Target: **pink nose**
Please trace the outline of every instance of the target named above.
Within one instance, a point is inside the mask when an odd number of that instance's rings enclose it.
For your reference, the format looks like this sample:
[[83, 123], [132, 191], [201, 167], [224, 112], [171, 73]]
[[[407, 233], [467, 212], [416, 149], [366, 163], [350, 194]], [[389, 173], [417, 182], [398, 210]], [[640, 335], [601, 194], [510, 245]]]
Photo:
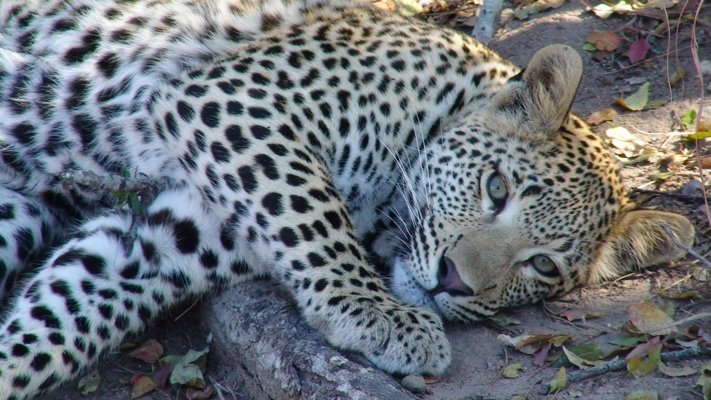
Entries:
[[475, 293], [462, 280], [457, 270], [455, 263], [448, 256], [443, 255], [440, 260], [438, 275], [438, 285], [429, 292], [434, 295], [442, 292], [446, 292], [452, 296], [471, 296]]

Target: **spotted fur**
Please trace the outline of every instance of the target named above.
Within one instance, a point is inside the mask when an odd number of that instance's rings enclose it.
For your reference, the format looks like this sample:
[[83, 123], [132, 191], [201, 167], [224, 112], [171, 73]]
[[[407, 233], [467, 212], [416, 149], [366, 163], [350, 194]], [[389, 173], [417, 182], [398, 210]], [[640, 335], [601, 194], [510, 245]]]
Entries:
[[[694, 231], [687, 219], [670, 213], [636, 210], [626, 197], [615, 162], [585, 124], [569, 112], [582, 73], [580, 57], [567, 46], [552, 46], [538, 51], [524, 72], [468, 36], [340, 0], [196, 0], [192, 1], [8, 0], [0, 4], [0, 282], [7, 291], [24, 268], [35, 267], [8, 298], [0, 332], [0, 399], [24, 399], [50, 389], [72, 377], [170, 305], [258, 275], [268, 275], [290, 290], [305, 319], [336, 347], [362, 353], [378, 367], [391, 372], [441, 374], [450, 362], [450, 349], [439, 317], [472, 322], [508, 307], [559, 295], [574, 286], [679, 257], [658, 226], [668, 225], [687, 243]], [[61, 178], [71, 171], [107, 178], [129, 175], [156, 181], [160, 191], [137, 209], [117, 203], [117, 195]]]

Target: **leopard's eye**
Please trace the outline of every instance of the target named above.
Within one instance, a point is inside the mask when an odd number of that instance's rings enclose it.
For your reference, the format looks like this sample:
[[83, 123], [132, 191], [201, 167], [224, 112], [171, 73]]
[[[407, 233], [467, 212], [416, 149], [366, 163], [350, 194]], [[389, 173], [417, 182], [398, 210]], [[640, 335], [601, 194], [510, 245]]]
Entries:
[[537, 272], [544, 276], [552, 278], [556, 277], [560, 275], [559, 271], [556, 265], [551, 258], [545, 255], [540, 254], [533, 256], [530, 260], [531, 264]]
[[494, 173], [488, 178], [486, 186], [487, 194], [494, 204], [497, 212], [500, 212], [504, 207], [508, 198], [508, 189], [504, 180], [500, 173]]

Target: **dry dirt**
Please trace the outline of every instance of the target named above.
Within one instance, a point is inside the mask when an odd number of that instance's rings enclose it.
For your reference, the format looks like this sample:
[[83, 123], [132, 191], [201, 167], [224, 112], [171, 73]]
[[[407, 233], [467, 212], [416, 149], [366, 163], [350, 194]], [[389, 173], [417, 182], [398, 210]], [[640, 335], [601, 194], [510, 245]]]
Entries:
[[[661, 289], [672, 287], [694, 287], [708, 299], [711, 291], [705, 284], [688, 276], [697, 267], [689, 260], [671, 268], [658, 268], [598, 287], [581, 289], [553, 302], [511, 310], [507, 315], [522, 323], [505, 327], [477, 326], [449, 326], [448, 331], [454, 350], [454, 360], [447, 374], [429, 387], [432, 393], [422, 396], [426, 400], [445, 399], [509, 399], [515, 395], [524, 395], [529, 399], [565, 399], [574, 398], [597, 399], [623, 399], [631, 392], [642, 389], [658, 391], [661, 399], [702, 399], [700, 389], [694, 385], [697, 377], [669, 378], [657, 371], [637, 380], [625, 371], [606, 374], [577, 383], [554, 395], [541, 395], [541, 387], [554, 376], [556, 368], [534, 366], [532, 357], [506, 347], [496, 337], [504, 330], [512, 335], [524, 333], [550, 333], [571, 335], [575, 343], [594, 343], [604, 346], [611, 339], [622, 335], [620, 328], [627, 319], [626, 309], [631, 304], [649, 301], [660, 303], [666, 300], [656, 295]], [[595, 62], [590, 53], [583, 52], [586, 72], [573, 110], [584, 116], [610, 105], [615, 98], [633, 92], [639, 86], [628, 80], [643, 77], [652, 83], [651, 98], [673, 100], [660, 108], [636, 113], [622, 113], [614, 123], [627, 128], [650, 146], [666, 154], [679, 152], [678, 137], [670, 139], [668, 135], [646, 135], [639, 132], [668, 133], [672, 125], [672, 112], [678, 115], [697, 107], [700, 90], [689, 51], [690, 38], [689, 23], [685, 23], [679, 33], [672, 36], [672, 42], [679, 41], [679, 51], [671, 54], [687, 72], [686, 84], [674, 88], [671, 96], [666, 84], [666, 36], [657, 37], [652, 43], [651, 61], [630, 69], [624, 56], [610, 57]], [[618, 32], [633, 19], [628, 16], [601, 20], [586, 12], [582, 4], [575, 1], [560, 8], [542, 13], [523, 22], [514, 21], [499, 29], [491, 46], [522, 66], [537, 49], [552, 43], [565, 43], [579, 49], [588, 33], [594, 30], [612, 30]], [[139, 342], [148, 338], [157, 338], [170, 354], [181, 354], [190, 349], [202, 349], [210, 337], [196, 308], [174, 321], [185, 309], [177, 310], [168, 318], [134, 340]], [[137, 371], [151, 371], [148, 367], [121, 354], [113, 354], [101, 362], [102, 383], [98, 392], [88, 396], [79, 395], [75, 382], [58, 392], [42, 397], [50, 400], [83, 398], [92, 399], [130, 398], [129, 379]], [[663, 191], [676, 191], [696, 176], [692, 172], [680, 173], [661, 185], [655, 184], [648, 176], [660, 170], [655, 158], [649, 163], [624, 169], [630, 186]], [[700, 234], [696, 249], [703, 254], [709, 253], [708, 228], [704, 208], [698, 203], [682, 202], [663, 197], [653, 199], [645, 205], [675, 210], [694, 218]], [[564, 308], [602, 312], [603, 317], [570, 323], [551, 316], [546, 310]], [[711, 311], [709, 300], [694, 301], [676, 301], [677, 318]], [[701, 58], [711, 59], [711, 30], [708, 25], [699, 27], [696, 33]], [[522, 362], [524, 369], [517, 379], [504, 379], [500, 373], [502, 367], [513, 362]], [[212, 362], [207, 370], [207, 376], [228, 376], [231, 367]], [[144, 398], [152, 399], [176, 398], [176, 391], [156, 392]], [[692, 359], [679, 364], [697, 367], [707, 359]], [[230, 393], [225, 398], [249, 398], [236, 387], [233, 397]], [[711, 333], [711, 320], [696, 323]], [[601, 132], [611, 125], [607, 124], [597, 128]], [[706, 98], [706, 106], [711, 108], [711, 102]]]

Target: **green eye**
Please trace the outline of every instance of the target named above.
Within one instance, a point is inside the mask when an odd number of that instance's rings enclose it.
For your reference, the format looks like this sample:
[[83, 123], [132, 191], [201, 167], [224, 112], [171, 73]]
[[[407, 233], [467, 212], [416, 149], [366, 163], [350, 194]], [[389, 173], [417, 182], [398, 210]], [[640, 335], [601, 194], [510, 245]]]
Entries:
[[494, 204], [497, 210], [497, 211], [501, 211], [504, 207], [508, 198], [508, 190], [506, 186], [505, 182], [502, 176], [498, 173], [494, 173], [488, 178], [486, 186], [487, 194]]
[[536, 255], [529, 260], [538, 273], [547, 277], [555, 277], [559, 276], [559, 272], [557, 267], [555, 263], [548, 256], [544, 255]]

